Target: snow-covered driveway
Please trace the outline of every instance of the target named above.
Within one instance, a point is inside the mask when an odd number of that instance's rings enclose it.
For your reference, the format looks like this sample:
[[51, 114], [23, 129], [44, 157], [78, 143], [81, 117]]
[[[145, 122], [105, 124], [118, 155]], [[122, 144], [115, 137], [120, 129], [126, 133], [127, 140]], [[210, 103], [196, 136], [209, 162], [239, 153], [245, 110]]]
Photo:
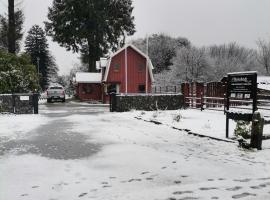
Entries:
[[202, 199], [270, 199], [270, 148], [260, 152], [249, 152], [241, 150], [235, 144], [211, 140], [188, 135], [164, 125], [157, 125], [134, 119], [134, 113], [107, 113], [108, 108], [81, 104], [70, 103], [66, 104], [42, 105], [40, 116], [0, 116], [0, 200], [25, 200], [74, 200], [78, 199], [123, 200], [131, 199], [135, 200]]

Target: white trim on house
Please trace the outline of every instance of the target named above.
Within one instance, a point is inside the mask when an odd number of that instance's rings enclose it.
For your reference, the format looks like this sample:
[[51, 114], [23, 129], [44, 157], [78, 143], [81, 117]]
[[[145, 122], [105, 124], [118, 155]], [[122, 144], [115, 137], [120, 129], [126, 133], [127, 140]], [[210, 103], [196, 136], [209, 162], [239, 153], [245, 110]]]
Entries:
[[125, 49], [125, 93], [129, 92], [128, 91], [128, 70], [127, 72], [128, 68], [128, 57], [127, 52], [128, 54], [127, 49], [126, 47]]
[[148, 66], [148, 62], [146, 59], [146, 82], [145, 86], [146, 84], [145, 92], [148, 93], [148, 71], [150, 70], [147, 70], [148, 68], [147, 64]]
[[122, 48], [120, 49], [116, 52], [110, 56], [109, 61], [107, 64], [107, 65], [104, 78], [103, 81], [106, 82], [108, 78], [108, 76], [110, 69], [111, 62], [112, 58], [119, 54], [121, 52], [129, 47], [131, 47], [133, 49], [145, 58], [146, 58], [147, 62], [147, 65], [150, 76], [152, 82], [154, 82], [154, 80], [153, 71], [152, 71], [154, 68], [150, 59], [147, 55], [140, 50], [138, 48], [131, 44], [127, 44], [129, 45], [126, 45]]
[[101, 78], [102, 79], [101, 73], [91, 73], [81, 72], [77, 72], [75, 76], [75, 82], [78, 83], [100, 83], [102, 82]]

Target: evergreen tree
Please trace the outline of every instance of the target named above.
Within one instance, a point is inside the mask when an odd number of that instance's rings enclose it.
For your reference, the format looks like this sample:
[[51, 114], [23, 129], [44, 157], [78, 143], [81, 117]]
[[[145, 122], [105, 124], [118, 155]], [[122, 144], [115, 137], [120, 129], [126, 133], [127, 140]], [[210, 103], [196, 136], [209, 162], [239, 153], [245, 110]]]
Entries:
[[[15, 12], [15, 51], [17, 54], [20, 50], [20, 44], [23, 37], [23, 31], [24, 15], [22, 11], [23, 10], [17, 9]], [[9, 47], [9, 37], [8, 39], [9, 33], [9, 27], [8, 16], [6, 15], [0, 15], [0, 49], [8, 51]]]
[[48, 86], [49, 80], [51, 75], [57, 73], [57, 69], [54, 58], [53, 57], [50, 53], [48, 49], [49, 48], [46, 36], [45, 37], [45, 32], [42, 28], [37, 25], [34, 25], [29, 31], [25, 41], [25, 50], [31, 57], [32, 63], [35, 65], [40, 78], [40, 85], [43, 90]]
[[89, 66], [89, 71], [96, 71], [95, 62], [102, 56], [107, 53], [109, 49], [115, 50], [124, 44], [126, 35], [131, 35], [135, 33], [134, 17], [132, 15], [133, 8], [132, 5], [132, 0], [58, 0], [54, 0], [51, 8], [49, 8], [48, 18], [48, 22], [45, 22], [47, 34], [52, 36], [53, 40], [57, 42], [68, 50], [81, 53], [85, 61], [87, 61]]
[[31, 64], [31, 60], [30, 57], [25, 54], [18, 56], [9, 53], [5, 51], [0, 51], [0, 93], [17, 93], [32, 92], [37, 90], [38, 88], [38, 80], [37, 73], [35, 68], [36, 67]]

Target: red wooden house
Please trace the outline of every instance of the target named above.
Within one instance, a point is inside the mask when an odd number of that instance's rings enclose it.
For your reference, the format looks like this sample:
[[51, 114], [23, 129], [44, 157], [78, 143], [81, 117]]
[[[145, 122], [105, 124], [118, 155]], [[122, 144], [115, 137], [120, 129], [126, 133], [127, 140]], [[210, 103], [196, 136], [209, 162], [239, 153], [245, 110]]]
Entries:
[[102, 65], [102, 60], [100, 61], [101, 65], [101, 69], [103, 84], [103, 102], [108, 102], [108, 91], [112, 90], [116, 90], [116, 92], [121, 94], [140, 93], [151, 93], [152, 84], [154, 80], [153, 75], [153, 66], [151, 61], [148, 56], [141, 51], [133, 45], [129, 44], [119, 50], [110, 57], [106, 65]]
[[[151, 61], [148, 56], [141, 51], [133, 45], [129, 44], [119, 50], [107, 59], [102, 58], [101, 60], [97, 62], [97, 69], [102, 71], [99, 73], [86, 73], [89, 76], [84, 77], [83, 82], [78, 82], [76, 79], [77, 87], [77, 94], [82, 100], [87, 99], [99, 100], [104, 103], [108, 103], [109, 99], [109, 91], [115, 91], [119, 94], [151, 93], [152, 84], [154, 80], [153, 75], [153, 66]], [[84, 88], [90, 87], [94, 89], [89, 93], [85, 92]], [[97, 75], [101, 77], [99, 80], [96, 79]], [[92, 74], [97, 74], [95, 75], [90, 75]]]

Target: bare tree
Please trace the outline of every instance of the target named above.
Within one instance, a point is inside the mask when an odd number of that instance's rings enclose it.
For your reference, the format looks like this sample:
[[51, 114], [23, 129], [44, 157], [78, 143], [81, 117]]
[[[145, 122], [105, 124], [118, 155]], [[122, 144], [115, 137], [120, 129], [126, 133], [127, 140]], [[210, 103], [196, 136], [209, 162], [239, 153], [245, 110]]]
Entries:
[[182, 76], [182, 80], [183, 79], [188, 82], [197, 81], [204, 81], [206, 78], [205, 74], [207, 71], [206, 69], [208, 65], [205, 52], [205, 48], [201, 48], [192, 47], [188, 48], [184, 48], [180, 49], [177, 53], [177, 58], [174, 63], [180, 74], [181, 72]]
[[270, 41], [266, 41], [266, 40], [259, 39], [257, 42], [257, 45], [259, 49], [257, 58], [259, 63], [265, 68], [267, 74], [269, 74], [270, 60]]

